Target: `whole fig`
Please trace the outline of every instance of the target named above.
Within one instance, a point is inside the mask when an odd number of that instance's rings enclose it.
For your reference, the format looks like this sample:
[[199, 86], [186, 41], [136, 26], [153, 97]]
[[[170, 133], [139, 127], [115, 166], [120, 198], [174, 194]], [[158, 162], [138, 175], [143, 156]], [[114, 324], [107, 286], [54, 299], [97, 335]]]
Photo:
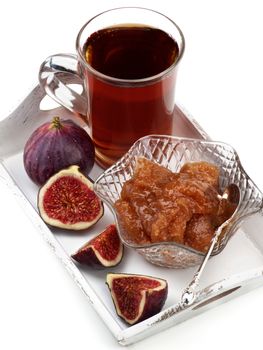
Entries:
[[59, 171], [72, 165], [78, 165], [81, 171], [88, 174], [94, 165], [95, 153], [94, 144], [86, 131], [71, 120], [62, 120], [58, 117], [54, 117], [52, 121], [45, 123], [36, 129], [29, 138], [24, 148], [24, 155], [23, 157], [25, 170], [32, 181], [39, 185], [43, 185], [51, 176]]

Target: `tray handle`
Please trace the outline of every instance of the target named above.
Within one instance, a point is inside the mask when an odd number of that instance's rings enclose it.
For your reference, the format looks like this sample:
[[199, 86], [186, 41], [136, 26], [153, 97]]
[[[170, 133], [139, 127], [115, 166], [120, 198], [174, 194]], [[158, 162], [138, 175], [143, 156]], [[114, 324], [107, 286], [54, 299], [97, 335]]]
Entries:
[[198, 311], [202, 312], [209, 308], [211, 308], [224, 302], [230, 300], [237, 295], [241, 295], [250, 290], [254, 289], [255, 287], [262, 286], [263, 281], [262, 277], [263, 273], [263, 265], [260, 268], [249, 270], [239, 274], [233, 275], [220, 281], [213, 284], [201, 290], [196, 301], [191, 308], [192, 311]]
[[[127, 345], [144, 338], [149, 335], [154, 334], [160, 331], [176, 325], [184, 321], [204, 312], [205, 311], [232, 299], [237, 295], [241, 295], [250, 290], [253, 290], [255, 287], [262, 286], [263, 281], [262, 277], [263, 273], [263, 265], [259, 268], [243, 272], [242, 273], [230, 276], [207, 287], [200, 291], [194, 303], [186, 307], [182, 307], [180, 302], [174, 305], [154, 316], [121, 332], [121, 335], [118, 340], [121, 345]], [[142, 329], [144, 332], [138, 332], [138, 328]]]

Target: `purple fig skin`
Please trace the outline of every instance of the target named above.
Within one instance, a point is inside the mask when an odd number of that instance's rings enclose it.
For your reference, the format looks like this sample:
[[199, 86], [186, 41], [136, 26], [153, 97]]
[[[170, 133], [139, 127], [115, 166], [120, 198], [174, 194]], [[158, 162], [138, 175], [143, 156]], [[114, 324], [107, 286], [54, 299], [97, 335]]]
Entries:
[[[168, 292], [168, 286], [167, 281], [162, 279], [144, 275], [130, 274], [121, 273], [123, 274], [109, 273], [107, 276], [106, 283], [110, 291], [115, 308], [118, 315], [126, 322], [131, 325], [136, 324], [160, 312], [164, 305], [167, 298]], [[140, 315], [138, 309], [138, 315], [133, 319], [129, 318], [129, 319], [124, 316], [121, 311], [119, 307], [117, 298], [112, 286], [112, 282], [117, 278], [125, 278], [127, 277], [144, 278], [148, 278], [159, 281], [161, 283], [161, 287], [159, 290], [155, 290], [155, 288], [149, 290], [137, 291], [142, 295], [142, 299], [140, 305], [143, 301], [143, 295], [145, 295], [145, 301], [142, 307]], [[132, 302], [131, 300], [127, 300], [128, 304]], [[136, 292], [136, 286], [134, 283], [134, 289]]]
[[154, 291], [150, 293], [146, 291], [146, 303], [145, 303], [143, 311], [140, 317], [136, 322], [137, 323], [138, 323], [160, 312], [164, 305], [168, 294], [168, 289], [166, 284], [166, 288], [163, 289], [159, 291]]
[[88, 174], [94, 165], [95, 157], [95, 151], [93, 142], [85, 130], [70, 120], [62, 120], [58, 117], [54, 117], [53, 121], [45, 123], [35, 130], [29, 138], [24, 148], [24, 155], [23, 157], [25, 170], [32, 181], [38, 185], [42, 185], [53, 175], [62, 169], [66, 168], [74, 164], [79, 166], [81, 171]]
[[81, 264], [90, 266], [91, 267], [97, 270], [101, 270], [105, 269], [105, 266], [103, 265], [102, 264], [97, 257], [92, 247], [90, 245], [90, 247], [84, 250], [81, 250], [77, 252], [71, 256], [74, 260]]

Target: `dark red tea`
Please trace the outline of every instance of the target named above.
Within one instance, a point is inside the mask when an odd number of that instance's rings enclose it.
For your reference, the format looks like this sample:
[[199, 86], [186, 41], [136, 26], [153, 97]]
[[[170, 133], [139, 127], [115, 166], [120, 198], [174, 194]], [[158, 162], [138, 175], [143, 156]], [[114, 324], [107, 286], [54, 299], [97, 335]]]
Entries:
[[[174, 39], [160, 29], [142, 26], [127, 25], [120, 27], [110, 27], [93, 33], [88, 39], [85, 46], [85, 57], [90, 66], [103, 75], [91, 71], [86, 71], [86, 83], [90, 98], [88, 116], [97, 153], [97, 157], [104, 163], [109, 165], [121, 157], [138, 138], [150, 134], [172, 134], [174, 100], [175, 70], [163, 75], [161, 74], [176, 62], [179, 52], [178, 46]], [[156, 79], [148, 79], [156, 75]]]

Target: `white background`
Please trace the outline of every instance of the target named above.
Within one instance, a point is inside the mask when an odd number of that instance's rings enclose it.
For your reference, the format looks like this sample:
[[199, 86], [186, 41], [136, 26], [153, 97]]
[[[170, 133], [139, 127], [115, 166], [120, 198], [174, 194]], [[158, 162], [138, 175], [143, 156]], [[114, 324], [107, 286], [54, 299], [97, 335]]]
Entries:
[[[30, 91], [36, 83], [39, 65], [49, 55], [60, 52], [74, 52], [76, 34], [81, 26], [94, 15], [106, 9], [119, 6], [137, 5], [155, 9], [166, 14], [178, 23], [186, 37], [186, 51], [180, 67], [177, 88], [177, 98], [194, 116], [213, 138], [231, 143], [238, 151], [245, 168], [257, 184], [263, 189], [262, 160], [262, 129], [260, 124], [263, 113], [262, 95], [263, 69], [263, 26], [261, 1], [202, 0], [118, 1], [79, 1], [19, 1], [7, 0], [0, 10], [1, 67], [0, 102], [0, 119], [5, 118]], [[0, 349], [71, 349], [119, 349], [118, 345], [57, 259], [4, 186], [0, 183], [1, 254], [0, 259], [1, 279], [0, 286]], [[262, 348], [263, 288], [259, 288], [226, 304], [132, 346], [131, 349], [181, 349]]]

